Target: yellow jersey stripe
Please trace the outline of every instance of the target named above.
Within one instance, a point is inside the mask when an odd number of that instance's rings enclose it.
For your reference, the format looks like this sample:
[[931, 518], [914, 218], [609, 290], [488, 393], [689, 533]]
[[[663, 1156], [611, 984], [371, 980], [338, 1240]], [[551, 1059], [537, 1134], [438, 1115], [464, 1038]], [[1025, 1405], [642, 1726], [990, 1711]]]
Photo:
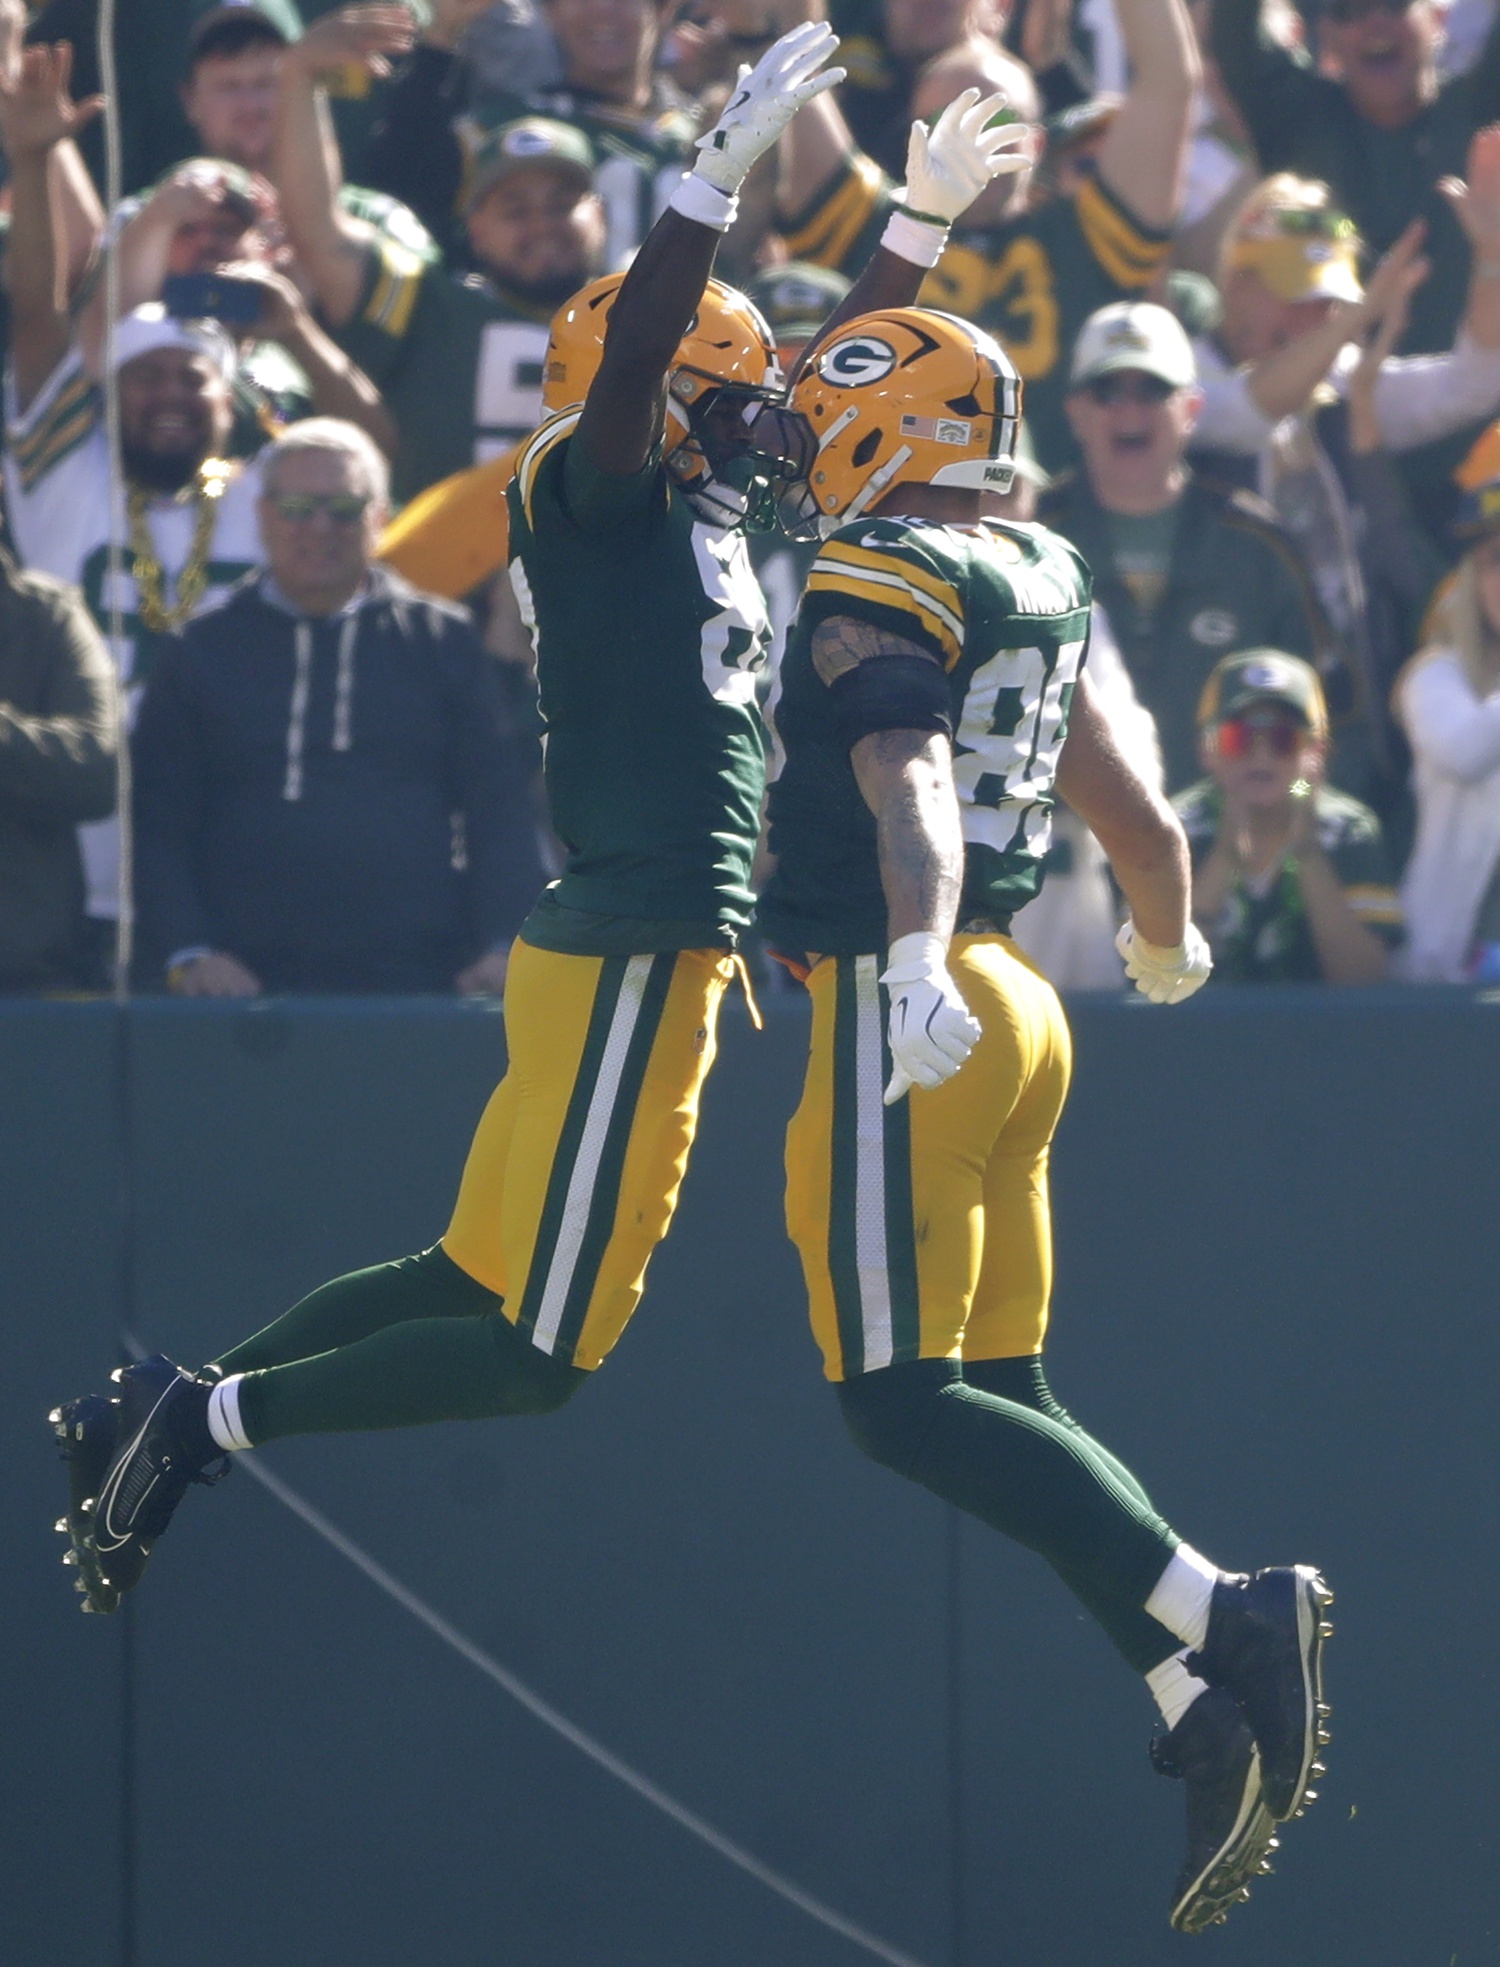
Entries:
[[81, 373], [60, 390], [56, 398], [38, 422], [24, 433], [10, 433], [10, 448], [18, 463], [25, 466], [52, 447], [61, 430], [72, 425], [80, 408], [87, 406], [97, 412], [97, 403], [90, 405], [90, 399], [95, 397], [98, 387], [87, 374]]
[[516, 467], [516, 476], [528, 524], [532, 523], [532, 504], [536, 475], [547, 454], [576, 428], [582, 413], [581, 408], [561, 413], [543, 425], [527, 443], [520, 453]]
[[379, 256], [379, 273], [364, 311], [366, 321], [399, 341], [407, 332], [425, 272], [424, 264], [420, 259], [387, 240], [382, 240], [377, 249]]
[[961, 638], [963, 633], [963, 614], [961, 600], [951, 583], [891, 553], [867, 548], [846, 540], [835, 540], [823, 547], [812, 571], [836, 571], [846, 568], [871, 579], [894, 579], [917, 590], [930, 607], [945, 620], [955, 636]]
[[1102, 267], [1116, 283], [1128, 288], [1147, 285], [1169, 255], [1169, 241], [1145, 233], [1111, 200], [1094, 180], [1085, 180], [1077, 195], [1075, 209], [1084, 238]]
[[857, 576], [846, 573], [819, 576], [815, 570], [808, 578], [807, 592], [827, 592], [875, 604], [890, 611], [908, 616], [944, 651], [946, 668], [952, 669], [959, 659], [961, 646], [948, 624], [904, 583], [875, 575]]
[[862, 228], [867, 224], [886, 184], [884, 174], [872, 160], [860, 155], [850, 160], [847, 176], [827, 200], [815, 205], [805, 221], [782, 234], [790, 258], [837, 267], [847, 254]]

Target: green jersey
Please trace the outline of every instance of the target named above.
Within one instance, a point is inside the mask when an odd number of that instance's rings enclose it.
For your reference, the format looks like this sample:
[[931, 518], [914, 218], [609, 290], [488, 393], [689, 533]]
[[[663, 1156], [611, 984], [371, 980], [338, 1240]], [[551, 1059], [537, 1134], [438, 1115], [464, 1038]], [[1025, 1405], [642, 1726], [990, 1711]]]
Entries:
[[392, 491], [398, 502], [406, 502], [431, 483], [499, 455], [535, 429], [542, 415], [541, 392], [551, 311], [527, 310], [478, 276], [457, 277], [386, 233], [370, 242], [363, 292], [354, 319], [339, 333], [340, 344], [379, 388], [400, 433]]
[[[919, 303], [970, 319], [997, 338], [1022, 377], [1024, 410], [1039, 460], [1050, 471], [1060, 470], [1078, 455], [1064, 409], [1068, 357], [1083, 323], [1096, 309], [1117, 300], [1143, 297], [1165, 264], [1171, 235], [1144, 227], [1096, 176], [1089, 176], [1073, 196], [1059, 198], [995, 227], [955, 227], [941, 259], [923, 284]], [[782, 228], [790, 257], [832, 267], [853, 277], [876, 246], [894, 202], [892, 184], [871, 160], [856, 153], [807, 208]]]
[[990, 521], [963, 527], [884, 517], [846, 525], [824, 545], [814, 565], [783, 664], [775, 724], [786, 761], [770, 792], [771, 848], [778, 862], [759, 914], [768, 939], [787, 955], [876, 953], [887, 946], [887, 913], [878, 860], [876, 824], [858, 786], [831, 695], [814, 667], [811, 650], [816, 626], [834, 616], [850, 616], [923, 648], [948, 675], [954, 770], [966, 848], [965, 880], [958, 920], [1007, 929], [1011, 915], [1039, 892], [1049, 838], [1055, 774], [1090, 627], [1090, 578], [1084, 561], [1064, 540], [1039, 526]]
[[651, 100], [644, 111], [630, 110], [566, 87], [535, 92], [526, 98], [496, 97], [476, 106], [476, 118], [489, 128], [525, 115], [541, 115], [572, 126], [586, 137], [594, 152], [594, 183], [606, 213], [605, 267], [625, 267], [667, 205], [686, 168], [694, 161], [694, 143], [701, 125], [696, 106], [663, 77], [653, 82]]
[[550, 818], [566, 850], [565, 870], [522, 929], [526, 941], [565, 953], [609, 955], [734, 946], [752, 914], [750, 878], [765, 779], [765, 741], [755, 691], [771, 633], [743, 536], [700, 521], [656, 458], [640, 473], [625, 478], [595, 470], [573, 437], [580, 413], [572, 410], [549, 420], [521, 452], [509, 491], [512, 582], [535, 641]]

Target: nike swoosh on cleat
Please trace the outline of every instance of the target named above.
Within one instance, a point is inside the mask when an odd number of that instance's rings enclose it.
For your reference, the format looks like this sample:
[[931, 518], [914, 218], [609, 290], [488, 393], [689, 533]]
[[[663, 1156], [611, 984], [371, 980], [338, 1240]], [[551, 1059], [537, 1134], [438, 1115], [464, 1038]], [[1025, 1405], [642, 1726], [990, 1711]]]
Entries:
[[[131, 1530], [117, 1532], [110, 1519], [110, 1512], [122, 1486], [124, 1475], [136, 1455], [146, 1432], [162, 1405], [179, 1384], [175, 1376], [163, 1390], [126, 1450], [116, 1461], [113, 1472], [104, 1485], [96, 1509], [95, 1545], [101, 1553], [118, 1548], [130, 1538]], [[152, 1482], [136, 1504], [137, 1513], [154, 1486], [157, 1478], [153, 1477]], [[101, 1531], [112, 1540], [106, 1543], [101, 1538]]]

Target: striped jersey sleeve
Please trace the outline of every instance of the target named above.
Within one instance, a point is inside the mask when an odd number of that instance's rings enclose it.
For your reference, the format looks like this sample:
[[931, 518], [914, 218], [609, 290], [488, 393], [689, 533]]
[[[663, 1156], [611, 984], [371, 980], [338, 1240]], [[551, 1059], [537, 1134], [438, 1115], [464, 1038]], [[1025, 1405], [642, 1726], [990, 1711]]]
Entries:
[[431, 263], [406, 243], [380, 232], [369, 241], [363, 287], [355, 314], [338, 335], [339, 342], [378, 385], [384, 383], [392, 372], [411, 328]]
[[832, 268], [852, 278], [863, 267], [879, 238], [893, 203], [891, 183], [876, 163], [861, 153], [853, 151], [836, 174], [801, 211], [780, 228], [789, 258]]
[[101, 421], [103, 410], [102, 388], [87, 372], [75, 351], [64, 360], [24, 414], [12, 421], [6, 437], [20, 492], [29, 493], [43, 477], [88, 439]]
[[1074, 215], [1089, 251], [1111, 280], [1125, 290], [1139, 290], [1148, 287], [1165, 265], [1171, 248], [1171, 232], [1144, 227], [1095, 175], [1086, 176], [1073, 202]]
[[801, 623], [808, 629], [839, 614], [882, 627], [929, 650], [946, 671], [954, 668], [962, 655], [965, 603], [950, 575], [888, 522], [868, 522], [841, 530], [823, 545], [809, 575], [801, 610]]

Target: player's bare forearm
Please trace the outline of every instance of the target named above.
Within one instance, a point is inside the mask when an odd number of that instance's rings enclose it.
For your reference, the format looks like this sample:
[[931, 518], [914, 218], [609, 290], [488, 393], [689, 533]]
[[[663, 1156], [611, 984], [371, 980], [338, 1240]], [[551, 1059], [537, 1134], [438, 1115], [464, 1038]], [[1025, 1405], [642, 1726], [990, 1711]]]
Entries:
[[1182, 942], [1188, 924], [1191, 889], [1190, 854], [1181, 825], [1166, 799], [1143, 779], [1118, 746], [1086, 674], [1073, 692], [1068, 735], [1060, 756], [1056, 780], [1057, 793], [1083, 818], [1103, 847], [1128, 902], [1136, 930], [1147, 942], [1174, 949]]
[[1141, 223], [1156, 228], [1170, 227], [1177, 217], [1194, 96], [1201, 80], [1201, 62], [1192, 25], [1184, 0], [1117, 0], [1117, 10], [1132, 77], [1125, 103], [1111, 125], [1097, 159], [1101, 179]]
[[829, 315], [818, 332], [807, 344], [796, 365], [791, 381], [805, 373], [817, 351], [846, 322], [867, 313], [915, 305], [929, 270], [879, 245], [847, 295]]
[[628, 475], [643, 469], [661, 432], [665, 406], [666, 384], [676, 351], [699, 305], [712, 270], [721, 234], [668, 208], [658, 220], [634, 259], [610, 311], [600, 368], [587, 396], [577, 435], [591, 464], [606, 472]]
[[964, 848], [959, 807], [953, 781], [950, 741], [939, 733], [895, 730], [870, 733], [852, 746], [851, 759], [860, 790], [876, 818], [880, 872], [888, 910], [888, 942], [917, 931], [951, 938], [963, 884]]
[[1336, 872], [1321, 848], [1314, 845], [1303, 849], [1299, 858], [1299, 882], [1309, 929], [1324, 980], [1331, 984], [1364, 985], [1382, 982], [1388, 973], [1389, 953], [1386, 944], [1360, 921], [1351, 910]]
[[293, 331], [282, 340], [307, 377], [314, 414], [341, 418], [364, 430], [388, 458], [394, 458], [399, 440], [398, 428], [374, 383], [322, 330], [305, 310], [298, 310]]

